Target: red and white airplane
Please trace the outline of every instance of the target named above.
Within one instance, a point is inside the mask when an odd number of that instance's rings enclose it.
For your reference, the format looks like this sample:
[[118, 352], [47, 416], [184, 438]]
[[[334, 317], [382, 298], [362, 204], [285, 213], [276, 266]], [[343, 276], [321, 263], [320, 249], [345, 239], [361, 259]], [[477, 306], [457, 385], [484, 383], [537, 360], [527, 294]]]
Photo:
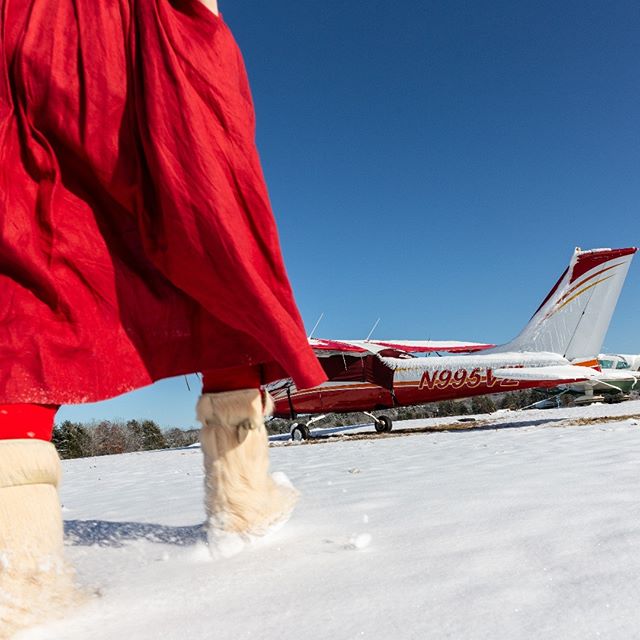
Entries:
[[[331, 412], [360, 412], [372, 417], [377, 432], [390, 431], [393, 424], [388, 416], [372, 416], [370, 411], [535, 387], [552, 387], [562, 384], [596, 379], [598, 372], [597, 358], [636, 248], [615, 249], [575, 250], [569, 265], [518, 337], [504, 345], [458, 342], [380, 340], [331, 340], [309, 339], [330, 381], [314, 388], [299, 390], [287, 379], [267, 386], [275, 401], [274, 416], [295, 419], [301, 414], [323, 414], [294, 424], [291, 433], [295, 439], [309, 438], [309, 425]], [[439, 357], [414, 357], [416, 353], [441, 353], [462, 354]]]

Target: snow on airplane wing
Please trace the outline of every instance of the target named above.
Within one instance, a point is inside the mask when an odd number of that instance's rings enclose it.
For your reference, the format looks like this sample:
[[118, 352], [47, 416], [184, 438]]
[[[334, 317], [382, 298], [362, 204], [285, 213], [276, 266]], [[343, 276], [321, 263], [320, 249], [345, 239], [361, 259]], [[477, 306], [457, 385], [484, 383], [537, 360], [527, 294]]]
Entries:
[[341, 353], [347, 353], [351, 355], [371, 353], [375, 354], [388, 349], [410, 353], [432, 353], [437, 352], [460, 353], [467, 353], [485, 350], [496, 345], [491, 344], [455, 341], [446, 341], [376, 340], [332, 340], [311, 338], [308, 343], [319, 356], [326, 356]]
[[483, 343], [452, 341], [439, 341], [433, 340], [421, 341], [399, 340], [370, 340], [369, 343], [378, 345], [387, 348], [402, 350], [411, 353], [445, 352], [450, 353], [470, 353], [485, 350], [493, 347], [496, 345]]
[[501, 368], [493, 371], [493, 375], [499, 379], [522, 381], [542, 381], [571, 382], [579, 382], [589, 380], [599, 380], [600, 372], [592, 368], [575, 365], [557, 365], [557, 366]]
[[328, 355], [334, 353], [342, 353], [363, 354], [368, 353], [368, 350], [350, 342], [344, 341], [309, 338], [308, 342], [312, 349], [320, 355]]

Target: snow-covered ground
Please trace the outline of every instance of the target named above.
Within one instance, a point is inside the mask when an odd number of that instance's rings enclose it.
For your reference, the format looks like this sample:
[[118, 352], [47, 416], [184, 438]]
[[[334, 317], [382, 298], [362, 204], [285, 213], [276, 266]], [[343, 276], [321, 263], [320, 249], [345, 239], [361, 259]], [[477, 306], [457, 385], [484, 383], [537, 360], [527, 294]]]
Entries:
[[[336, 640], [358, 638], [506, 638], [633, 638], [640, 632], [640, 419], [630, 417], [607, 423], [604, 417], [640, 414], [640, 401], [611, 406], [494, 414], [482, 429], [428, 433], [366, 440], [345, 438], [311, 445], [273, 446], [272, 469], [284, 471], [304, 494], [289, 524], [270, 539], [230, 559], [212, 561], [202, 540], [203, 498], [200, 452], [195, 448], [66, 461], [62, 495], [67, 532], [67, 551], [87, 592], [96, 594], [63, 620], [21, 634], [20, 639], [211, 639]], [[439, 422], [424, 420], [393, 426], [421, 428]], [[568, 423], [584, 417], [604, 419], [577, 426]]]

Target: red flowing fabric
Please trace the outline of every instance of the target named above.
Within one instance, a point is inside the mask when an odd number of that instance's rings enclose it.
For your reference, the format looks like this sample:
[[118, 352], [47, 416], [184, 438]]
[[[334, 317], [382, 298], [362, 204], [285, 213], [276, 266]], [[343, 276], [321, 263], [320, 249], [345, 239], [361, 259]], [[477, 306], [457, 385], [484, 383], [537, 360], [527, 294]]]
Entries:
[[282, 261], [276, 229], [254, 141], [254, 111], [240, 52], [226, 24], [195, 0], [1, 0], [0, 65], [0, 403], [62, 404], [94, 401], [117, 395], [164, 377], [196, 371], [261, 365], [265, 381], [291, 376], [301, 388], [319, 385], [326, 378], [308, 345]]

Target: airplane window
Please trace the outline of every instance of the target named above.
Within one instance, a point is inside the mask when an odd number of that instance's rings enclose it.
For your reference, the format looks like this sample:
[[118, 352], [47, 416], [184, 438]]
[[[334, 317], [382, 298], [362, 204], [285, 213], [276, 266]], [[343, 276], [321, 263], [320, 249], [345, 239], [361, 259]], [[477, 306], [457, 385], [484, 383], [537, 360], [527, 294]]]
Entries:
[[600, 366], [605, 369], [610, 369], [614, 368], [613, 365], [613, 361], [609, 360], [599, 360]]
[[616, 369], [629, 369], [630, 367], [630, 365], [625, 361], [621, 361], [617, 363]]

